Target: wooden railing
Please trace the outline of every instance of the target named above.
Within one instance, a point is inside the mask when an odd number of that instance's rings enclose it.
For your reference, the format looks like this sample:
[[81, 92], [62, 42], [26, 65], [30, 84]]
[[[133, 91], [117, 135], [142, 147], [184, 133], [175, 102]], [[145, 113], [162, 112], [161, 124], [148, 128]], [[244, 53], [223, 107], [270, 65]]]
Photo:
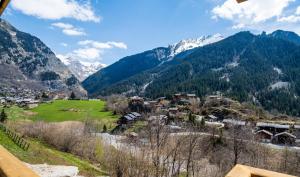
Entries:
[[0, 0], [0, 17], [1, 15], [7, 6], [10, 1], [11, 0]]
[[3, 147], [0, 144], [0, 177], [40, 177], [35, 172], [28, 167], [21, 161], [9, 152]]
[[241, 165], [237, 165], [224, 177], [295, 177], [297, 176], [293, 176], [285, 174], [275, 172], [262, 169], [254, 168], [249, 166]]
[[26, 151], [29, 149], [30, 143], [28, 143], [25, 139], [21, 138], [18, 134], [11, 130], [7, 128], [4, 124], [0, 123], [0, 128], [11, 140], [21, 148]]

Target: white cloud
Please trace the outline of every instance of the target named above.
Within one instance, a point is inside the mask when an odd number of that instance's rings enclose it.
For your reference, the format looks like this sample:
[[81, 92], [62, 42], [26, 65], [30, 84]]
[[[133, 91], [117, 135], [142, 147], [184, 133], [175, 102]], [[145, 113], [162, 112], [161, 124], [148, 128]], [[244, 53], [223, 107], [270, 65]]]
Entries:
[[55, 27], [62, 29], [62, 32], [67, 35], [72, 36], [82, 36], [86, 35], [86, 34], [83, 29], [74, 27], [74, 26], [70, 24], [64, 23], [58, 22], [60, 23], [53, 23], [52, 26]]
[[26, 0], [26, 2], [23, 1], [25, 0], [12, 0], [11, 4], [12, 4], [13, 9], [18, 10], [27, 15], [35, 16], [35, 17], [43, 19], [49, 19], [56, 20], [64, 18], [72, 18], [81, 21], [87, 21], [100, 22], [101, 18], [101, 17], [97, 16], [93, 10], [91, 6], [90, 1], [85, 1], [85, 3], [74, 0]]
[[279, 18], [278, 21], [278, 22], [282, 22], [295, 23], [300, 21], [300, 16], [293, 15], [289, 15], [291, 16], [283, 17]]
[[90, 40], [86, 40], [84, 41], [79, 41], [78, 44], [84, 46], [91, 46], [95, 48], [102, 49], [110, 49], [113, 47], [107, 43], [104, 43]]
[[285, 8], [289, 6], [290, 3], [296, 0], [252, 0], [239, 4], [234, 0], [227, 0], [221, 5], [217, 6], [212, 10], [213, 18], [217, 19], [221, 18], [222, 19], [226, 19], [232, 21], [234, 24], [233, 28], [238, 28], [242, 27], [242, 28], [253, 25], [259, 24], [271, 19], [278, 18], [282, 16]]
[[73, 54], [76, 56], [82, 59], [91, 60], [93, 60], [99, 58], [102, 51], [96, 48], [82, 48], [80, 49], [75, 50], [74, 49]]
[[296, 15], [300, 15], [300, 6], [299, 6], [296, 11]]
[[294, 14], [287, 16], [283, 16], [285, 17], [278, 18], [278, 22], [282, 22], [295, 23], [300, 22], [300, 5], [296, 10]]
[[68, 44], [63, 42], [59, 44], [64, 47], [68, 47]]
[[245, 24], [241, 23], [239, 24], [233, 25], [232, 28], [235, 29], [240, 29], [245, 28]]
[[99, 63], [102, 59], [103, 54], [108, 50], [115, 49], [113, 48], [120, 49], [127, 49], [127, 45], [125, 43], [121, 42], [110, 41], [108, 42], [103, 42], [91, 40], [87, 40], [83, 41], [79, 41], [78, 44], [80, 47], [64, 55], [61, 54], [56, 56], [66, 63], [67, 61], [66, 59], [70, 60], [70, 58], [74, 60], [80, 61], [82, 63], [90, 64], [95, 63]]
[[111, 42], [104, 42], [106, 43], [90, 40], [87, 40], [83, 41], [79, 41], [78, 44], [80, 45], [87, 46], [91, 46], [95, 48], [102, 49], [109, 49], [114, 48], [127, 49], [127, 45], [125, 43], [121, 42], [115, 42], [109, 41]]
[[117, 48], [123, 49], [127, 49], [127, 45], [121, 42], [109, 42], [107, 43]]

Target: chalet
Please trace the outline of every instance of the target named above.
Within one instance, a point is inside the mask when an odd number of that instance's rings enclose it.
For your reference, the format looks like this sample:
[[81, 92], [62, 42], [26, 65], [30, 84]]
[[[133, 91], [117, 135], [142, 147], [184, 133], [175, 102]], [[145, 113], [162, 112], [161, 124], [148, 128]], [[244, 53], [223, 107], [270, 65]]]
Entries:
[[197, 99], [197, 98], [196, 94], [188, 94], [185, 96], [189, 99]]
[[143, 104], [144, 103], [144, 99], [138, 96], [134, 96], [130, 98], [130, 103], [133, 104]]
[[191, 104], [193, 100], [195, 100], [199, 102], [200, 102], [200, 98], [195, 95], [197, 94], [186, 94], [176, 93], [178, 94], [174, 94], [173, 99], [173, 103], [181, 105], [189, 105]]
[[286, 132], [283, 132], [276, 134], [272, 140], [272, 143], [278, 144], [289, 145], [294, 145], [296, 142], [297, 137], [294, 135], [290, 133]]
[[147, 108], [144, 104], [144, 99], [140, 97], [136, 96], [134, 96], [130, 98], [129, 103], [129, 109], [134, 112], [147, 112]]
[[295, 131], [300, 131], [300, 125], [293, 125], [293, 128], [297, 130]]
[[132, 112], [123, 116], [118, 120], [118, 124], [127, 124], [132, 123], [136, 121], [141, 120], [142, 118], [141, 114], [140, 114], [136, 112]]
[[291, 125], [281, 124], [271, 123], [261, 122], [257, 122], [256, 125], [256, 129], [259, 130], [266, 130], [272, 133], [273, 134], [275, 134], [287, 131], [292, 127]]
[[206, 116], [206, 120], [211, 122], [215, 122], [218, 121], [218, 117], [215, 116], [211, 114], [211, 115]]
[[36, 100], [28, 98], [22, 99], [20, 98], [16, 100], [15, 103], [22, 107], [29, 109], [32, 109], [39, 106], [37, 105], [41, 102], [38, 100]]
[[172, 102], [173, 101], [174, 103], [178, 103], [182, 98], [182, 94], [180, 93], [176, 93], [178, 94], [174, 94]]
[[180, 99], [177, 103], [180, 105], [190, 105], [191, 104], [190, 100], [186, 99], [187, 98], [184, 98]]
[[260, 130], [254, 133], [255, 135], [255, 139], [258, 141], [266, 142], [267, 143], [271, 142], [273, 138], [273, 134], [270, 132], [266, 130]]
[[181, 93], [176, 93], [175, 95], [174, 93], [174, 98], [179, 98], [180, 99], [182, 95]]
[[208, 99], [212, 101], [217, 101], [222, 99], [223, 98], [219, 95], [210, 95], [212, 96], [208, 96]]
[[168, 113], [169, 111], [170, 116], [175, 116], [179, 113], [179, 109], [176, 107], [171, 107], [173, 108], [169, 108]]
[[32, 109], [38, 107], [39, 103], [40, 102], [36, 100], [32, 100], [34, 101], [27, 102], [25, 106], [27, 109]]
[[231, 119], [224, 119], [223, 122], [225, 126], [225, 127], [234, 126], [246, 126], [246, 122], [244, 121], [237, 120]]

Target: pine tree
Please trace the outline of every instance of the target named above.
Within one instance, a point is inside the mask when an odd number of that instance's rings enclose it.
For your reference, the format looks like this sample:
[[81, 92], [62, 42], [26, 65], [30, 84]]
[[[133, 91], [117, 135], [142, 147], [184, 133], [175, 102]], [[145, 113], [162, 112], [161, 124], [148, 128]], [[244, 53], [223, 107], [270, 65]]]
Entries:
[[76, 99], [76, 96], [74, 92], [72, 92], [70, 96], [71, 101], [72, 100]]
[[107, 127], [104, 123], [103, 129], [103, 133], [107, 132]]
[[44, 92], [43, 92], [41, 97], [44, 98], [49, 98], [49, 96]]
[[195, 116], [190, 112], [188, 116], [190, 122], [194, 124], [195, 124]]
[[7, 114], [6, 114], [4, 109], [2, 109], [0, 116], [0, 122], [3, 123], [7, 120]]
[[205, 120], [206, 119], [202, 118], [200, 123], [201, 127], [204, 127], [205, 125]]

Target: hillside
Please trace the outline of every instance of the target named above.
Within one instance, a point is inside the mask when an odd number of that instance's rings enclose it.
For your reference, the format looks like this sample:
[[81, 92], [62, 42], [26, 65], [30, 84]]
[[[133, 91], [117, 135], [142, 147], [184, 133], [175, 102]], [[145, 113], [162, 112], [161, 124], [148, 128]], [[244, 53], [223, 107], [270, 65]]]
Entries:
[[74, 91], [80, 94], [85, 94], [84, 90], [81, 86], [78, 80], [60, 60], [55, 55], [41, 40], [27, 33], [21, 32], [4, 20], [0, 19], [0, 71], [1, 79], [0, 77], [1, 91], [6, 88], [8, 89], [17, 88], [27, 89], [37, 91], [42, 90], [46, 90], [62, 92]]
[[108, 88], [112, 85], [118, 82], [145, 71], [159, 66], [165, 63], [174, 59], [179, 55], [188, 54], [195, 48], [216, 42], [224, 38], [219, 34], [211, 36], [204, 36], [197, 39], [191, 39], [183, 40], [178, 43], [171, 45], [167, 47], [161, 47], [141, 53], [123, 58], [111, 65], [103, 69], [92, 75], [82, 82], [83, 86], [87, 91], [91, 95], [97, 95], [103, 89]]
[[139, 94], [154, 98], [161, 96], [166, 96], [178, 92], [192, 92], [202, 96], [220, 91], [225, 95], [236, 99], [240, 101], [249, 101], [262, 106], [270, 111], [285, 113], [298, 116], [300, 115], [300, 102], [299, 98], [300, 92], [300, 48], [297, 42], [300, 38], [296, 33], [281, 31], [276, 31], [268, 36], [264, 33], [260, 35], [255, 35], [248, 32], [241, 32], [216, 43], [195, 49], [188, 55], [179, 55], [176, 59], [154, 68], [119, 82], [106, 89], [98, 90], [99, 95], [104, 95], [116, 93]]
[[69, 153], [65, 153], [54, 149], [34, 139], [29, 140], [30, 144], [30, 148], [27, 152], [18, 146], [0, 129], [0, 142], [2, 146], [3, 146], [19, 159], [26, 163], [35, 164], [61, 165], [71, 166], [75, 166], [79, 168], [81, 175], [87, 176], [106, 175], [101, 169], [98, 169], [88, 161], [83, 160], [76, 156]]

